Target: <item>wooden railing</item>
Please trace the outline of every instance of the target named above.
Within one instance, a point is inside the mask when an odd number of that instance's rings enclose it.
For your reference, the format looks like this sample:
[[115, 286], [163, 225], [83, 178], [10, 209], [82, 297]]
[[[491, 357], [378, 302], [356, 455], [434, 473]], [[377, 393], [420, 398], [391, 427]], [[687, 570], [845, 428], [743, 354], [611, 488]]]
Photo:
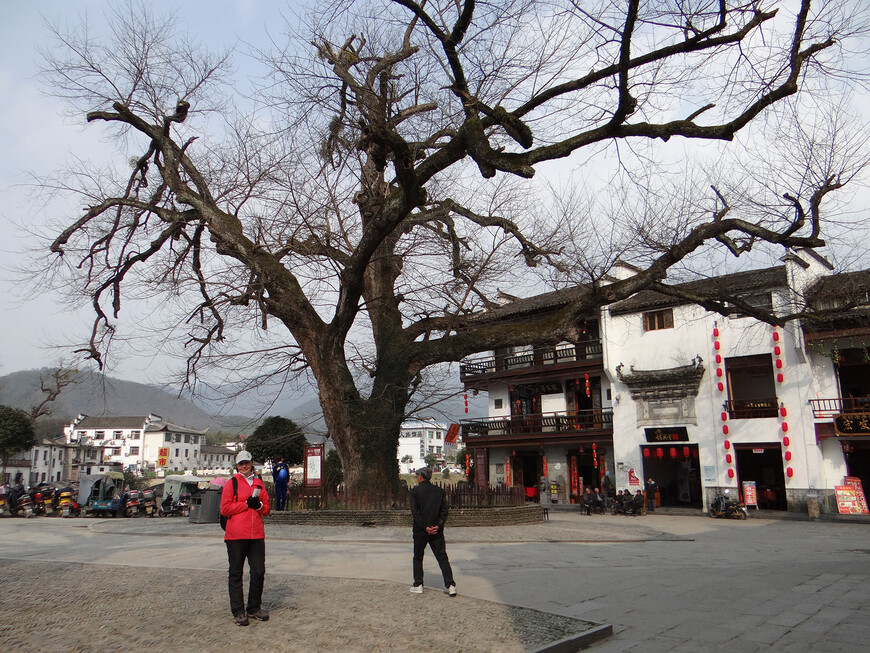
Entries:
[[591, 430], [612, 429], [613, 414], [611, 409], [577, 411], [571, 414], [557, 413], [548, 413], [533, 415], [522, 415], [466, 420], [460, 422], [463, 439], [504, 435], [515, 435], [533, 433], [564, 433]]
[[870, 396], [862, 397], [841, 397], [826, 399], [810, 399], [809, 402], [812, 406], [814, 418], [819, 418], [832, 417], [839, 414], [850, 413], [870, 413]]
[[477, 376], [538, 366], [602, 359], [603, 349], [601, 341], [596, 339], [558, 347], [542, 348], [529, 352], [507, 355], [491, 356], [467, 359], [460, 364], [460, 380], [464, 381]]

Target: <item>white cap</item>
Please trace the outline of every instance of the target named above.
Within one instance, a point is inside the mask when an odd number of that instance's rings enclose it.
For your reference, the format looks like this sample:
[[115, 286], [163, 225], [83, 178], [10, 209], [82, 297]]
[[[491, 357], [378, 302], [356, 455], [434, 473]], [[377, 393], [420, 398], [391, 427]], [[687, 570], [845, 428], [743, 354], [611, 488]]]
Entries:
[[251, 453], [245, 450], [241, 450], [237, 455], [235, 460], [237, 465], [242, 462], [247, 461], [252, 462], [252, 458]]

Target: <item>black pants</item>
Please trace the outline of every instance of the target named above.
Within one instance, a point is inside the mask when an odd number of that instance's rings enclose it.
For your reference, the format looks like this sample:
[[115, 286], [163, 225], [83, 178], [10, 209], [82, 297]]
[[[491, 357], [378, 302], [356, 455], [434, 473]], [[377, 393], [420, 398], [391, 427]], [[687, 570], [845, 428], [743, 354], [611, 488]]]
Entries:
[[[265, 541], [262, 539], [246, 540], [226, 540], [229, 564], [228, 585], [231, 611], [234, 615], [241, 612], [255, 612], [260, 609], [265, 575]], [[244, 564], [246, 557], [249, 565], [250, 579], [247, 605], [246, 609], [242, 582], [243, 578]]]
[[440, 567], [443, 577], [445, 587], [455, 584], [452, 571], [446, 551], [446, 545], [443, 532], [434, 535], [414, 532], [413, 537], [414, 548], [413, 553], [413, 567], [414, 585], [422, 585], [424, 576], [423, 569], [423, 559], [426, 545], [429, 545]]
[[286, 503], [288, 491], [288, 487], [287, 483], [275, 483], [276, 506], [276, 510], [281, 511], [285, 510]]

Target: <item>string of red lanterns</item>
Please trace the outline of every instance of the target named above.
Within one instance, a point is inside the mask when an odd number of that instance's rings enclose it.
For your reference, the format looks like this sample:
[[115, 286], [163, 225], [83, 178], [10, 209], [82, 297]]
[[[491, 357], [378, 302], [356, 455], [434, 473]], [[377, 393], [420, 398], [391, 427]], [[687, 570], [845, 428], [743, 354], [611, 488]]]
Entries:
[[782, 347], [778, 344], [780, 340], [780, 334], [774, 326], [772, 334], [772, 338], [775, 344], [773, 350], [775, 357], [774, 365], [778, 371], [776, 376], [777, 382], [781, 384], [784, 383], [784, 374], [778, 370], [782, 370], [784, 363], [781, 357], [782, 353]]
[[469, 411], [468, 399], [468, 395], [466, 392], [464, 395], [464, 412], [467, 414]]
[[716, 370], [716, 376], [719, 380], [717, 382], [717, 388], [720, 392], [724, 392], [725, 388], [724, 383], [722, 380], [724, 373], [722, 366], [722, 356], [718, 353], [721, 347], [718, 337], [719, 339], [720, 332], [716, 322], [714, 323], [713, 334], [713, 340], [714, 338], [713, 346], [717, 353], [715, 354]]

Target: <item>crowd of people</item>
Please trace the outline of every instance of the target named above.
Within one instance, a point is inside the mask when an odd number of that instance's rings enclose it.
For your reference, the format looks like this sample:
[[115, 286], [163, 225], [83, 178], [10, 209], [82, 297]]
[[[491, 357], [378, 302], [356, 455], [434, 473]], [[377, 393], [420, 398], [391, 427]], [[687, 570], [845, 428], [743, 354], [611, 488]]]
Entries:
[[646, 501], [643, 491], [638, 489], [633, 495], [631, 489], [619, 490], [614, 493], [612, 489], [603, 491], [599, 488], [587, 487], [581, 497], [581, 504], [587, 515], [598, 514], [605, 514], [609, 512], [614, 515], [620, 514], [629, 515], [636, 515], [644, 513]]

